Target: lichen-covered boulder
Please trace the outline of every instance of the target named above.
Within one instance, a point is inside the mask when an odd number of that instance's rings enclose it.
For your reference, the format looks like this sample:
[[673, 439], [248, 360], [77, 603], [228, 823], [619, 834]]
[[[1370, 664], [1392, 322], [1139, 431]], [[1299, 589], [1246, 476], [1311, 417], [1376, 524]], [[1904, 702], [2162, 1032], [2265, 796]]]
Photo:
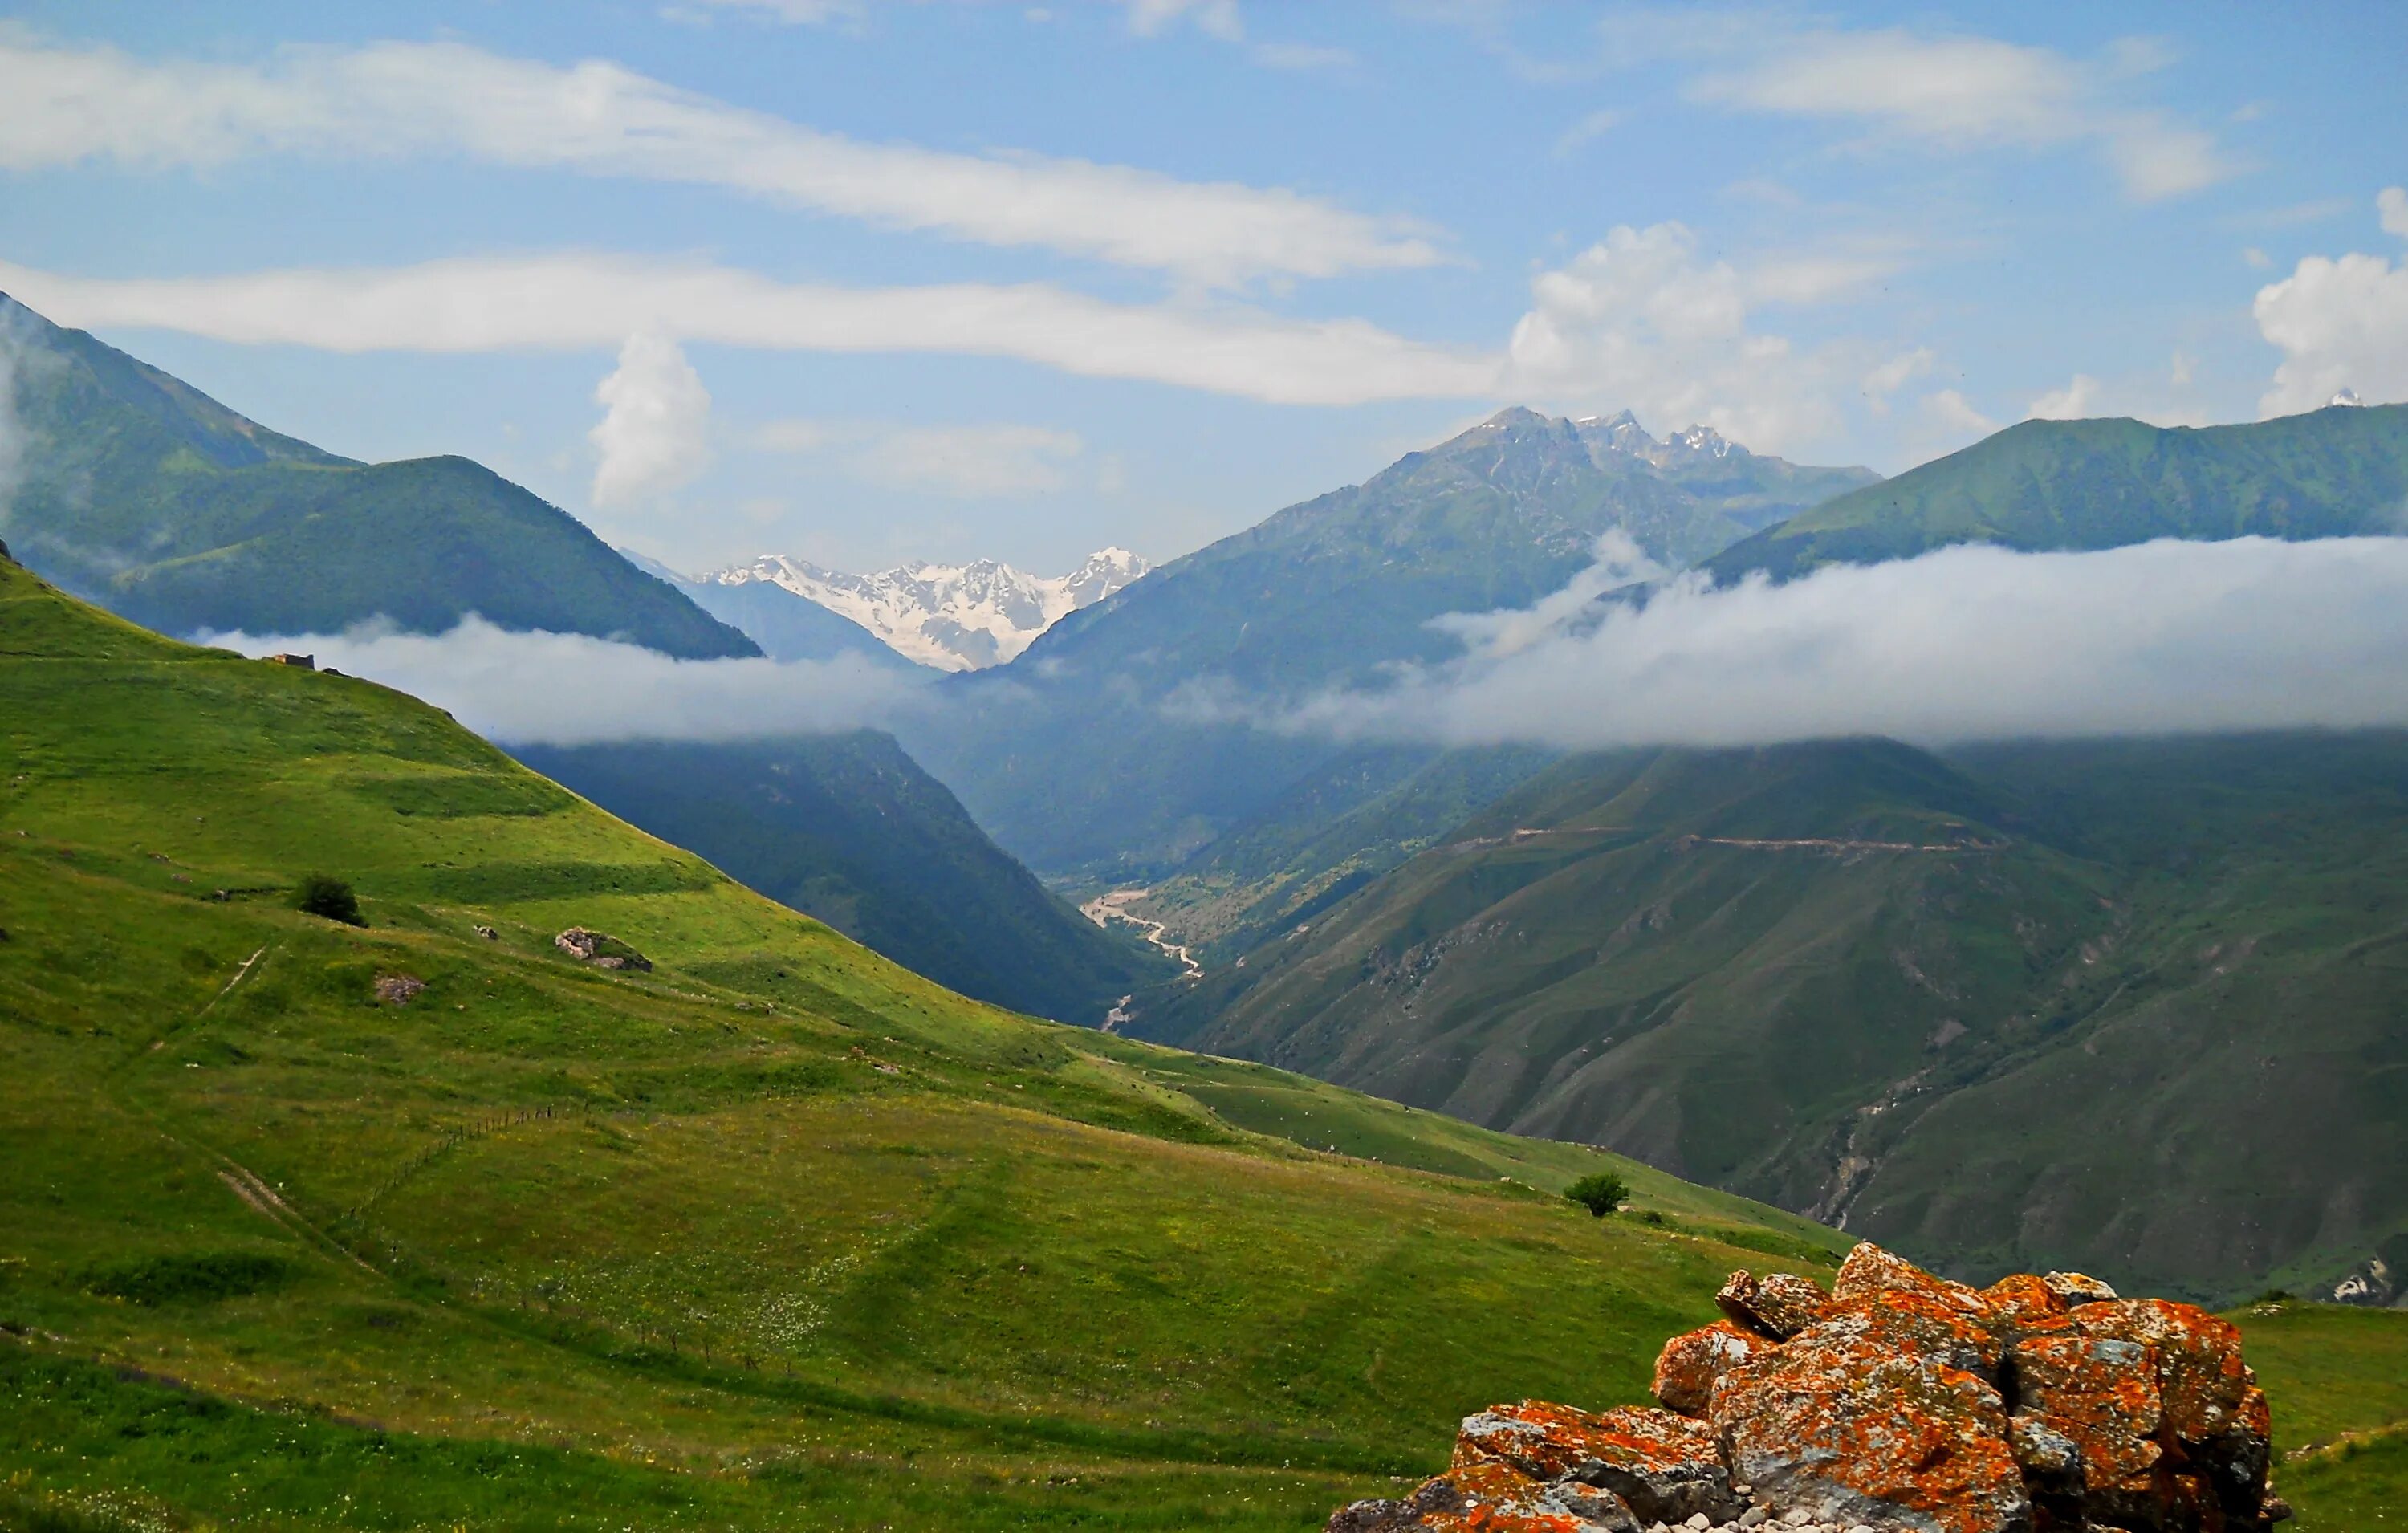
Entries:
[[1784, 1340], [1823, 1318], [1832, 1304], [1832, 1297], [1809, 1279], [1787, 1273], [1774, 1273], [1758, 1280], [1743, 1269], [1734, 1272], [1716, 1297], [1717, 1307], [1738, 1325], [1777, 1340]]
[[1714, 1383], [1726, 1372], [1770, 1350], [1773, 1341], [1727, 1320], [1673, 1337], [1659, 1353], [1653, 1380], [1653, 1392], [1662, 1406], [1687, 1415], [1702, 1415], [1707, 1408]]
[[1709, 1419], [1723, 1435], [1732, 1479], [1749, 1485], [1756, 1498], [1831, 1523], [1928, 1533], [2029, 1533], [2033, 1508], [2008, 1437], [2009, 1421], [2000, 1394], [1978, 1374], [1828, 1321], [1724, 1377], [1714, 1390]]
[[1988, 1311], [1987, 1327], [2004, 1349], [2028, 1336], [2061, 1332], [2071, 1328], [2071, 1307], [2042, 1278], [2029, 1274], [2014, 1274], [1979, 1292]]
[[1829, 1315], [1795, 1340], [1810, 1337], [1849, 1337], [1890, 1349], [1923, 1355], [1979, 1376], [1995, 1384], [2005, 1349], [1986, 1316], [1975, 1317], [1954, 1303], [1921, 1289], [1902, 1289], [1836, 1302]]
[[2161, 1483], [2163, 1408], [2155, 1356], [2144, 1345], [2127, 1340], [2077, 1334], [2028, 1338], [2013, 1349], [2011, 1366], [2017, 1394], [2016, 1425], [2032, 1424], [2071, 1442], [2078, 1452], [2079, 1472], [2070, 1489], [2081, 1496], [2091, 1520], [2121, 1526], [2157, 1526], [2170, 1488]]
[[2159, 1299], [2121, 1299], [2084, 1305], [2073, 1313], [2076, 1325], [2085, 1335], [2140, 1345], [2149, 1353], [2162, 1401], [2163, 1428], [2185, 1476], [2195, 1475], [2218, 1510], [2233, 1518], [2255, 1518], [2266, 1497], [2272, 1418], [2264, 1396], [2243, 1360], [2240, 1334], [2231, 1324], [2193, 1306]]
[[1441, 1533], [1638, 1533], [1642, 1524], [1612, 1495], [1578, 1483], [1550, 1484], [1498, 1461], [1459, 1466], [1425, 1483], [1408, 1498], [1360, 1501], [1340, 1509], [1326, 1526], [1326, 1533], [1401, 1533], [1409, 1528]]
[[1611, 1493], [1642, 1520], [1673, 1523], [1702, 1513], [1719, 1523], [1741, 1514], [1746, 1507], [1731, 1491], [1717, 1432], [1704, 1423], [1666, 1411], [1627, 1408], [1594, 1413], [1537, 1400], [1493, 1408], [1465, 1420], [1457, 1440], [1453, 1468], [1459, 1469], [1498, 1463], [1541, 1483], [1575, 1482]]
[[2071, 1307], [2092, 1303], [2115, 1301], [2119, 1297], [2116, 1291], [2103, 1281], [2076, 1272], [2052, 1271], [2042, 1277], [2042, 1282]]
[[1920, 1295], [1978, 1323], [1989, 1320], [1989, 1308], [1981, 1292], [1962, 1283], [1937, 1276], [1867, 1240], [1855, 1246], [1843, 1261], [1834, 1282], [1832, 1296], [1840, 1301], [1874, 1299], [1900, 1294]]

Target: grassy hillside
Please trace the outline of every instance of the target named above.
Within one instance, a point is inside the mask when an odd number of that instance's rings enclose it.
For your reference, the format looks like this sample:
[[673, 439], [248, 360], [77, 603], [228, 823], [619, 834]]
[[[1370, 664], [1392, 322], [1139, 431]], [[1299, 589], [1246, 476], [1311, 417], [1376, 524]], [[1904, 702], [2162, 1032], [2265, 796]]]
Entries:
[[1969, 1274], [2075, 1266], [2131, 1287], [2207, 1297], [2332, 1281], [2408, 1230], [2408, 1193], [2387, 1170], [2408, 1159], [2408, 1031], [2401, 1027], [2396, 967], [2408, 913], [2408, 738], [2380, 734], [2000, 748], [1944, 762], [1898, 745], [1852, 741], [1739, 752], [1648, 752], [1571, 760], [1543, 773], [1431, 849], [1139, 1019], [1146, 1036], [1254, 1057], [1498, 1126], [1608, 1144], [1684, 1175], [1820, 1214]]
[[2408, 1505], [2408, 1312], [2286, 1302], [2254, 1308], [2232, 1317], [2242, 1328], [2248, 1358], [2276, 1406], [2277, 1486], [2298, 1510], [2297, 1533], [2367, 1533], [2400, 1520]]
[[1177, 966], [1125, 931], [1107, 932], [1083, 917], [988, 839], [951, 795], [883, 734], [865, 731], [841, 736], [728, 743], [654, 742], [517, 749], [519, 759], [624, 819], [700, 855], [750, 887], [816, 917], [893, 960], [961, 994], [1029, 1013], [1094, 1026], [1124, 995], [1176, 977]]
[[16, 421], [28, 438], [15, 493], [0, 509], [0, 536], [24, 563], [86, 597], [165, 632], [331, 633], [380, 616], [409, 631], [442, 632], [471, 612], [507, 628], [622, 638], [684, 658], [757, 654], [754, 645], [665, 583], [636, 569], [572, 518], [480, 466], [456, 456], [362, 466], [267, 430], [83, 332], [60, 329], [0, 294], [0, 348], [13, 367]]
[[[1743, 1262], [1828, 1260], [1830, 1232], [1581, 1148], [1515, 1139], [1285, 1075], [1022, 1018], [964, 1001], [612, 819], [394, 692], [160, 640], [0, 566], [0, 1505], [114, 1506], [144, 1526], [297, 1527], [955, 1526], [1312, 1527], [1338, 1502], [1438, 1462], [1462, 1411], [1521, 1393], [1632, 1400], [1665, 1334], [1706, 1318], [1719, 1273]], [[1654, 1218], [1589, 1219], [1550, 1191], [1598, 1166], [1625, 1168]], [[364, 896], [364, 928], [290, 910], [293, 882], [312, 868], [348, 878]], [[580, 965], [550, 940], [571, 923], [609, 931], [657, 965], [650, 973]]]
[[2251, 535], [2294, 539], [2398, 532], [2408, 490], [2408, 405], [2340, 407], [2255, 423], [2199, 428], [2159, 428], [2128, 419], [2028, 421], [1887, 481], [1838, 496], [1730, 546], [1705, 563], [1722, 580], [1759, 570], [1785, 580], [1822, 565], [1901, 559], [1948, 544], [1983, 540], [2019, 550], [2100, 550], [2158, 538], [2217, 539]]

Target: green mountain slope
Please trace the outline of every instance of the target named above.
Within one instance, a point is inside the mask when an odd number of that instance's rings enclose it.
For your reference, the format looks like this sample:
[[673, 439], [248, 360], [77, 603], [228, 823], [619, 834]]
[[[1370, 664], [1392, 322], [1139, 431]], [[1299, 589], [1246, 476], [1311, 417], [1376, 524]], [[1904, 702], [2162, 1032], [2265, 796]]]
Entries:
[[1363, 483], [1286, 509], [1256, 526], [1177, 561], [1053, 626], [1012, 664], [953, 682], [953, 710], [903, 736], [906, 748], [953, 788], [998, 841], [1045, 875], [1122, 881], [1159, 876], [1321, 775], [1344, 752], [1327, 742], [1276, 736], [1245, 723], [1245, 712], [1340, 682], [1371, 679], [1395, 661], [1441, 659], [1458, 641], [1426, 625], [1436, 616], [1528, 605], [1592, 563], [1599, 536], [1619, 530], [1656, 560], [1684, 566], [1744, 535], [1873, 479], [1867, 469], [1802, 467], [1748, 452], [1703, 431], [1656, 443], [1626, 416], [1576, 423], [1512, 408], [1435, 449], [1410, 454]]
[[1949, 544], [1982, 540], [2018, 550], [2092, 550], [2164, 538], [2217, 539], [2252, 535], [2293, 539], [2401, 532], [2408, 507], [2408, 405], [2336, 408], [2255, 423], [2200, 428], [2157, 428], [2131, 420], [2028, 421], [1887, 481], [1843, 494], [1731, 545], [1704, 565], [1724, 581], [1757, 570], [1784, 580], [1831, 563], [1870, 563], [1907, 557]]
[[578, 747], [521, 747], [521, 761], [654, 835], [697, 853], [752, 889], [820, 919], [875, 951], [961, 994], [1024, 1012], [1093, 1025], [1123, 995], [1175, 976], [1174, 964], [1129, 936], [1106, 932], [1083, 917], [988, 839], [946, 789], [924, 773], [888, 736], [866, 731], [841, 736], [738, 743], [649, 742]]
[[0, 294], [0, 345], [10, 362], [17, 424], [28, 438], [14, 495], [0, 501], [0, 534], [21, 560], [73, 592], [155, 628], [175, 633], [328, 634], [380, 616], [408, 631], [441, 632], [473, 612], [507, 629], [567, 632], [630, 640], [681, 657], [752, 655], [758, 648], [669, 587], [636, 569], [572, 518], [477, 464], [454, 456], [361, 466], [258, 426], [176, 380], [79, 332], [62, 329]]
[[1502, 1127], [1607, 1144], [1674, 1171], [1824, 1216], [1972, 1274], [2072, 1265], [2140, 1287], [2214, 1297], [2272, 1279], [2328, 1282], [2408, 1228], [2408, 1193], [2387, 1170], [2408, 1153], [2408, 1027], [2401, 1024], [2394, 960], [2408, 934], [2408, 738], [2386, 735], [2024, 747], [1966, 753], [1954, 763], [1879, 742], [1578, 758], [1551, 768], [1413, 860], [1138, 1019], [1145, 1035], [1267, 1061]]
[[[1461, 1411], [1519, 1394], [1637, 1398], [1662, 1337], [1706, 1318], [1721, 1270], [1751, 1261], [1827, 1262], [1828, 1231], [1581, 1147], [1513, 1139], [1282, 1073], [1010, 1015], [954, 996], [602, 812], [394, 691], [161, 640], [0, 566], [0, 1481], [13, 1506], [105, 1503], [142, 1525], [500, 1528], [1002, 1526], [1293, 1527], [1440, 1458]], [[1589, 1219], [1550, 1191], [1598, 1167], [1624, 1168], [1659, 1223]], [[311, 869], [352, 881], [368, 924], [345, 926], [289, 908], [291, 886]], [[610, 933], [656, 967], [609, 971], [579, 962], [552, 940], [572, 924]]]

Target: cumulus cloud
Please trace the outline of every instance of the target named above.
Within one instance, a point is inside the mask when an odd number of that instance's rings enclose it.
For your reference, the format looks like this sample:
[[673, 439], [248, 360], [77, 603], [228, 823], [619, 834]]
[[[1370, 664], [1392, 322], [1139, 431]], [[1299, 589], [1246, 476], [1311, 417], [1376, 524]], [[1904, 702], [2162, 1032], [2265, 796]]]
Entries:
[[[2255, 298], [2254, 314], [2262, 337], [2284, 353], [2271, 387], [2259, 401], [2261, 415], [2271, 417], [2320, 408], [2345, 387], [2371, 403], [2408, 401], [2408, 259], [2351, 252], [2338, 257], [2311, 256], [2300, 260], [2289, 277], [2262, 288]], [[2386, 188], [2377, 197], [2378, 221], [2386, 232], [2408, 240], [2408, 189]]]
[[1620, 225], [1562, 267], [1541, 273], [1532, 283], [1533, 306], [1516, 324], [1508, 346], [1508, 392], [1578, 408], [1625, 408], [1673, 426], [1703, 423], [1757, 450], [1775, 451], [1832, 433], [1839, 424], [1838, 399], [1861, 370], [1837, 349], [1807, 349], [1750, 325], [1759, 290], [1728, 261], [1700, 259], [1696, 236], [1683, 224], [1665, 222], [1642, 229]]
[[2042, 420], [2067, 420], [2083, 418], [2095, 414], [2102, 386], [2098, 378], [2077, 372], [2064, 388], [2046, 392], [2032, 401], [2027, 410], [2027, 418]]
[[1279, 730], [1464, 745], [1517, 741], [1574, 749], [1645, 744], [1733, 745], [1874, 734], [1922, 741], [2408, 724], [2408, 538], [2356, 538], [2294, 543], [2250, 538], [2211, 543], [2164, 541], [2096, 552], [2024, 553], [1964, 545], [1886, 565], [1832, 566], [1783, 585], [1754, 579], [1717, 590], [1694, 574], [1660, 585], [1644, 604], [1598, 604], [1587, 598], [1646, 572], [1615, 549], [1568, 592], [1526, 611], [1453, 620], [1468, 652], [1451, 665], [1406, 671], [1386, 690], [1330, 694], [1254, 719]]
[[402, 634], [380, 624], [360, 625], [339, 635], [251, 636], [239, 633], [205, 636], [203, 640], [254, 655], [294, 651], [314, 654], [320, 665], [381, 682], [446, 709], [470, 729], [502, 743], [570, 745], [636, 739], [737, 740], [880, 726], [923, 702], [924, 682], [850, 654], [830, 662], [776, 662], [760, 659], [679, 660], [640, 647], [575, 635], [507, 631], [473, 616], [443, 635]]
[[807, 454], [836, 453], [846, 473], [865, 482], [888, 488], [918, 490], [968, 498], [1028, 494], [1061, 489], [1068, 481], [1067, 466], [1082, 454], [1085, 444], [1078, 433], [1048, 427], [1006, 423], [922, 426], [882, 422], [796, 419], [767, 423], [754, 434], [755, 444], [767, 450]]
[[1038, 283], [867, 288], [779, 282], [754, 273], [703, 264], [569, 253], [566, 255], [443, 260], [401, 268], [277, 270], [222, 277], [120, 279], [62, 276], [0, 262], [0, 286], [64, 325], [162, 328], [241, 343], [298, 345], [341, 351], [388, 350], [449, 352], [618, 347], [631, 331], [742, 347], [838, 352], [940, 352], [1011, 357], [1086, 376], [1156, 381], [1283, 404], [1353, 404], [1397, 398], [1490, 396], [1498, 386], [1498, 359], [1416, 343], [1359, 320], [1292, 321], [1240, 305], [1119, 305]]
[[629, 337], [621, 351], [617, 368], [602, 380], [595, 394], [607, 411], [589, 435], [599, 455], [591, 494], [595, 506], [618, 506], [652, 498], [690, 482], [709, 462], [710, 394], [678, 344], [657, 335], [639, 334]]
[[499, 55], [460, 42], [380, 43], [355, 50], [291, 46], [263, 64], [138, 59], [110, 48], [50, 46], [14, 27], [0, 31], [0, 167], [23, 170], [108, 160], [137, 167], [207, 166], [269, 153], [365, 159], [459, 156], [500, 165], [710, 186], [819, 212], [1003, 247], [1033, 248], [1172, 274], [1187, 283], [1227, 284], [1265, 276], [1324, 278], [1354, 270], [1425, 267], [1445, 259], [1428, 231], [1407, 222], [1370, 217], [1283, 189], [1185, 180], [1133, 167], [1008, 151], [973, 155], [858, 141], [678, 89], [603, 60], [563, 66]]
[[2194, 192], [2233, 174], [2234, 167], [2211, 133], [2164, 113], [2127, 103], [2124, 82], [2164, 63], [2157, 51], [2127, 42], [2092, 64], [2049, 50], [1971, 36], [1928, 36], [1902, 29], [1790, 31], [1773, 24], [1713, 32], [1703, 45], [1727, 60], [1689, 81], [1689, 94], [1704, 102], [1744, 110], [1857, 123], [1894, 141], [1951, 150], [2089, 146], [2106, 161], [2130, 196], [2145, 202]]

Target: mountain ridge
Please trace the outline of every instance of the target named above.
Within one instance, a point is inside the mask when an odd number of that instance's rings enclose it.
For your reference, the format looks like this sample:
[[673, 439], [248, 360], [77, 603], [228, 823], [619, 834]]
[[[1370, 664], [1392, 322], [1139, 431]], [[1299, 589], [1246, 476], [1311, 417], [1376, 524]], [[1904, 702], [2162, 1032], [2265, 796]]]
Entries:
[[578, 633], [637, 643], [685, 659], [758, 655], [754, 643], [627, 562], [566, 512], [471, 460], [452, 455], [371, 465], [343, 459], [251, 421], [179, 380], [80, 331], [66, 330], [0, 294], [0, 336], [13, 362], [15, 417], [30, 440], [0, 523], [19, 560], [78, 594], [164, 631], [297, 635], [338, 632], [378, 618], [412, 632], [445, 632], [472, 612], [505, 629]]

